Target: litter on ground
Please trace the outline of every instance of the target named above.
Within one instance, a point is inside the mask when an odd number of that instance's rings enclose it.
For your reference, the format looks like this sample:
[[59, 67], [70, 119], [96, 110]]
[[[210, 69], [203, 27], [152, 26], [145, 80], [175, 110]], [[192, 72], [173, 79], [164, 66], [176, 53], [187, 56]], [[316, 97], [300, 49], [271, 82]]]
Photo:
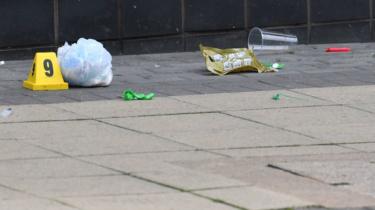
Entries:
[[215, 74], [220, 76], [225, 75], [229, 73], [246, 72], [254, 72], [261, 73], [272, 72], [276, 72], [276, 70], [272, 68], [267, 67], [258, 61], [252, 50], [245, 48], [218, 49], [218, 48], [207, 47], [200, 44], [200, 49], [202, 54], [205, 59], [207, 69], [211, 72]]
[[65, 81], [69, 83], [69, 85], [76, 86], [90, 87], [99, 86], [107, 86], [111, 84], [113, 78], [112, 65], [112, 57], [110, 53], [104, 48], [102, 43], [92, 39], [86, 39], [82, 38], [78, 40], [78, 42], [71, 45], [67, 43], [63, 46], [58, 49], [58, 57], [61, 67], [61, 71]]
[[347, 48], [343, 47], [345, 48], [328, 48], [327, 47], [326, 52], [331, 53], [348, 53], [352, 51], [352, 50], [351, 48]]
[[280, 70], [284, 68], [285, 66], [285, 64], [279, 63], [264, 63], [262, 64], [269, 68], [280, 69]]
[[128, 89], [123, 92], [122, 97], [125, 101], [140, 100], [152, 100], [154, 98], [155, 94], [153, 93], [146, 93], [148, 94], [142, 93], [138, 93], [130, 89]]
[[13, 112], [12, 108], [7, 108], [3, 110], [0, 112], [0, 117], [5, 118], [6, 118], [12, 115], [13, 113]]

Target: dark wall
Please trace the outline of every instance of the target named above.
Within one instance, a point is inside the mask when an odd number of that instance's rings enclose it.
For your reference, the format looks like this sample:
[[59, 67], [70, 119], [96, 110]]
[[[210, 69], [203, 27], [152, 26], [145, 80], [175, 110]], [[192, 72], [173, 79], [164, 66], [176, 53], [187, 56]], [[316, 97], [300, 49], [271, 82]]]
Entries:
[[375, 4], [374, 0], [160, 0], [156, 1], [146, 0], [3, 0], [0, 9], [0, 57], [11, 57], [20, 58], [20, 55], [30, 56], [36, 51], [45, 51], [54, 50], [66, 41], [71, 42], [75, 41], [80, 37], [93, 38], [101, 41], [114, 54], [126, 54], [189, 51], [197, 50], [199, 43], [220, 47], [246, 47], [247, 35], [250, 28], [256, 26], [296, 34], [301, 43], [365, 42], [373, 40], [373, 23]]

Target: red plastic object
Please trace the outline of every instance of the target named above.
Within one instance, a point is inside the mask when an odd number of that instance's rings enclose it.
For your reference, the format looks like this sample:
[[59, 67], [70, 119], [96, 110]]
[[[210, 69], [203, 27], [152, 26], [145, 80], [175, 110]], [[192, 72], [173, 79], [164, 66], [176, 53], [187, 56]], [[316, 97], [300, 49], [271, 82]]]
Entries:
[[347, 53], [352, 51], [351, 48], [328, 48], [327, 47], [326, 52], [334, 53], [332, 52], [340, 52]]

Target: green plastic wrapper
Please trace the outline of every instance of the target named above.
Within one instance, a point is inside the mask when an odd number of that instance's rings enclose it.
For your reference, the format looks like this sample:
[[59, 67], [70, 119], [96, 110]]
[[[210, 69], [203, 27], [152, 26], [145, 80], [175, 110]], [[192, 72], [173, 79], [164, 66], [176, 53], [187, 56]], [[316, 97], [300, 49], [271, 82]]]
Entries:
[[125, 101], [142, 100], [152, 100], [154, 98], [155, 94], [153, 93], [147, 93], [149, 94], [142, 93], [138, 93], [130, 89], [128, 89], [123, 92], [122, 97]]
[[225, 75], [229, 73], [248, 72], [255, 72], [262, 73], [271, 72], [275, 72], [275, 69], [267, 67], [258, 61], [256, 57], [252, 51], [246, 48], [241, 48], [221, 49], [203, 46], [204, 45], [200, 45], [200, 49], [202, 54], [205, 59], [206, 65], [208, 70], [213, 73], [217, 75]]

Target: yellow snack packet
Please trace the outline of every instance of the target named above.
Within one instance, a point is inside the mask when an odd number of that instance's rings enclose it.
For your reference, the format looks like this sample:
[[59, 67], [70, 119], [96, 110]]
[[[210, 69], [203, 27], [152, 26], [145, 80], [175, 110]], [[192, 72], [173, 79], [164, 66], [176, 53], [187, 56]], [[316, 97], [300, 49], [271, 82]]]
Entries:
[[256, 72], [260, 73], [271, 72], [275, 72], [275, 70], [267, 67], [258, 61], [256, 57], [252, 51], [246, 48], [241, 48], [221, 49], [203, 46], [204, 45], [200, 45], [201, 52], [205, 59], [206, 65], [208, 70], [213, 73], [219, 75], [225, 75], [229, 73], [244, 72]]

